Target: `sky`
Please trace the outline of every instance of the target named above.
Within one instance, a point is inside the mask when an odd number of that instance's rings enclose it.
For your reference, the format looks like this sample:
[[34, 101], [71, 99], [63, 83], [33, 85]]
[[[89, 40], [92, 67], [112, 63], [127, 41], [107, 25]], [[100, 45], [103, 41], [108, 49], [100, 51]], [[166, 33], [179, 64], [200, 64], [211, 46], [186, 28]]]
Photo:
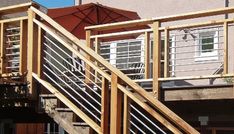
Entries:
[[52, 8], [61, 7], [71, 6], [74, 5], [74, 0], [33, 0], [36, 2], [48, 8]]

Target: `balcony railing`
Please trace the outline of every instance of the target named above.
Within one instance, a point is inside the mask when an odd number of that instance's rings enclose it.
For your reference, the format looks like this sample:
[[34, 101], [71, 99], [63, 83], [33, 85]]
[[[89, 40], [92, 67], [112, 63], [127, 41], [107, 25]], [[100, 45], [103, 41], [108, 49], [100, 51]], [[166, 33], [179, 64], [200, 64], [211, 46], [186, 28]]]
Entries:
[[[194, 85], [211, 84], [203, 79], [210, 79], [214, 84], [214, 79], [217, 84], [225, 84], [224, 78], [234, 77], [232, 68], [233, 64], [231, 61], [233, 61], [231, 50], [233, 41], [230, 35], [234, 34], [232, 31], [234, 19], [225, 19], [224, 15], [233, 13], [233, 8], [224, 8], [222, 9], [212, 10], [162, 17], [150, 19], [146, 19], [123, 22], [108, 24], [86, 27], [87, 37], [88, 46], [92, 47], [95, 50], [114, 66], [118, 68], [128, 75], [127, 72], [139, 69], [136, 67], [132, 69], [131, 64], [135, 63], [139, 63], [143, 64], [141, 73], [144, 72], [141, 77], [132, 78], [136, 81], [141, 82], [152, 82], [154, 94], [160, 98], [160, 85], [164, 82], [171, 81], [175, 81], [179, 82], [183, 81], [188, 84]], [[138, 27], [144, 25], [150, 26], [150, 28], [138, 29]], [[119, 31], [123, 28], [122, 32], [110, 32], [113, 31]], [[138, 30], [126, 30], [128, 29], [136, 29]], [[119, 64], [123, 64], [125, 66], [117, 65]], [[140, 47], [137, 48], [136, 44]], [[134, 44], [133, 42], [138, 42]]]

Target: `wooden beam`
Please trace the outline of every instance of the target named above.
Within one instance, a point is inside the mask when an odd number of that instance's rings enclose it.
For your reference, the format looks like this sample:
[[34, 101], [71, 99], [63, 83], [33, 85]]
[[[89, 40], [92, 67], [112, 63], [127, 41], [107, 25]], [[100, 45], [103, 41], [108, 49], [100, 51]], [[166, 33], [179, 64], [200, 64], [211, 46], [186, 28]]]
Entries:
[[224, 52], [224, 58], [223, 56], [224, 60], [224, 67], [223, 74], [228, 74], [228, 55], [229, 57], [228, 50], [228, 23], [226, 22], [224, 22], [223, 26], [224, 32], [223, 30], [224, 42], [224, 50], [223, 54]]
[[37, 59], [38, 62], [37, 67], [37, 72], [39, 77], [41, 78], [42, 76], [42, 57], [43, 59], [42, 50], [42, 42], [43, 44], [42, 39], [42, 31], [41, 27], [38, 27], [38, 46], [37, 50], [38, 48]]
[[122, 110], [122, 101], [123, 97], [121, 96], [123, 96], [121, 91], [120, 90], [119, 91], [117, 87], [118, 81], [118, 76], [116, 74], [112, 73], [111, 82], [111, 114], [110, 118], [111, 116], [110, 123], [110, 134], [119, 134], [121, 133], [121, 129], [122, 115], [121, 116]]
[[164, 78], [167, 78], [168, 77], [169, 67], [168, 69], [169, 65], [169, 33], [168, 29], [165, 29], [164, 32], [165, 36], [164, 43]]
[[[100, 54], [100, 44], [98, 43], [100, 43], [98, 38], [96, 36], [95, 41], [95, 46], [94, 46], [95, 48], [95, 52], [98, 54]], [[98, 72], [95, 70], [94, 69], [95, 73], [95, 82], [98, 82], [98, 78], [97, 80], [98, 76]], [[97, 66], [99, 66], [98, 63], [99, 62], [95, 62]]]
[[101, 112], [101, 130], [103, 134], [109, 134], [109, 97], [110, 99], [109, 94], [109, 81], [103, 77], [102, 78], [102, 99], [101, 103], [102, 101]]
[[104, 24], [100, 25], [92, 26], [85, 27], [86, 30], [94, 30], [98, 31], [103, 30], [101, 31], [106, 30], [117, 29], [122, 28], [131, 27], [143, 25], [151, 24], [156, 21], [164, 22], [173, 21], [189, 19], [197, 18], [202, 17], [204, 17], [218, 15], [229, 13], [230, 13], [234, 12], [234, 7], [228, 7], [224, 8], [214, 9], [201, 11], [186, 13], [180, 14], [168, 16], [159, 17], [150, 19], [133, 20], [131, 21], [120, 22], [109, 24]]
[[30, 2], [28, 3], [26, 3], [14, 5], [5, 7], [1, 7], [0, 10], [1, 15], [10, 14], [11, 14], [19, 12], [24, 12], [25, 11], [26, 12], [30, 6], [34, 5], [35, 7], [36, 5], [37, 4]]
[[1, 29], [0, 37], [1, 35], [0, 40], [0, 45], [1, 53], [0, 51], [1, 57], [1, 68], [0, 66], [1, 71], [1, 73], [0, 71], [1, 75], [5, 73], [5, 68], [4, 64], [5, 60], [4, 62], [5, 57], [4, 59], [5, 56], [4, 51], [4, 23], [0, 23], [1, 26], [0, 31]]
[[202, 100], [215, 100], [230, 99], [234, 99], [234, 94], [233, 87], [220, 87], [216, 88], [215, 87], [211, 88], [201, 88], [187, 89], [185, 88], [181, 89], [165, 90], [165, 101], [185, 101]]
[[150, 76], [150, 33], [149, 32], [145, 32], [144, 43], [144, 57], [145, 63], [144, 61], [145, 67], [145, 79], [148, 79]]
[[20, 72], [21, 74], [25, 74], [27, 71], [27, 33], [28, 35], [27, 28], [27, 21], [25, 20], [21, 20], [20, 23]]
[[130, 110], [130, 106], [129, 102], [130, 104], [130, 100], [126, 94], [124, 96], [124, 110], [123, 125], [123, 134], [129, 134], [129, 121], [130, 115], [129, 114]]
[[[86, 65], [85, 74], [86, 76], [85, 81], [86, 83], [90, 83], [90, 79], [91, 81], [93, 77], [92, 76], [90, 73], [91, 71], [91, 74], [93, 70], [92, 69], [87, 63]], [[92, 49], [92, 45], [90, 37], [91, 36], [91, 32], [92, 31], [88, 30], [86, 32], [86, 45], [87, 47]], [[91, 57], [88, 55], [86, 55], [86, 59], [90, 61], [91, 61]]]
[[134, 27], [138, 26], [145, 25], [152, 23], [152, 19], [138, 19], [140, 20], [136, 20], [121, 22], [106, 24], [101, 24], [103, 25], [90, 26], [84, 28], [87, 30], [92, 30], [97, 31], [104, 30], [102, 31], [106, 30], [117, 29], [129, 27]]
[[160, 31], [167, 29], [170, 30], [182, 29], [187, 28], [191, 28], [202, 27], [215, 25], [219, 25], [225, 23], [223, 22], [233, 23], [234, 21], [233, 19], [224, 19], [220, 20], [213, 20], [205, 22], [192, 23], [186, 24], [177, 25], [162, 27], [159, 28]]
[[22, 17], [12, 18], [8, 19], [0, 20], [0, 23], [10, 23], [17, 22], [23, 20], [27, 20], [28, 18], [28, 16], [24, 16]]
[[129, 35], [137, 35], [147, 32], [151, 32], [154, 30], [150, 29], [143, 29], [141, 30], [135, 30], [120, 32], [119, 32], [104, 34], [94, 35], [90, 36], [91, 39], [100, 38], [116, 37], [119, 37]]
[[35, 72], [37, 72], [37, 43], [38, 43], [36, 39], [37, 39], [37, 33], [38, 28], [34, 26], [33, 19], [34, 19], [36, 15], [29, 7], [28, 14], [28, 62], [27, 60], [28, 66], [28, 70], [27, 79], [29, 83], [29, 94], [31, 99], [36, 99], [37, 97], [35, 83], [33, 81], [32, 73]]
[[98, 133], [101, 134], [102, 132], [101, 133], [101, 128], [89, 117], [75, 105], [61, 93], [49, 83], [41, 79], [34, 73], [32, 73], [33, 78], [34, 78], [40, 83], [53, 94], [60, 100], [68, 107], [77, 115], [89, 125]]
[[161, 68], [161, 62], [160, 64], [161, 56], [161, 48], [160, 44], [161, 41], [159, 28], [160, 26], [160, 22], [157, 21], [153, 23], [153, 92], [156, 98], [160, 100], [161, 99], [160, 84], [159, 80], [158, 79], [160, 78]]

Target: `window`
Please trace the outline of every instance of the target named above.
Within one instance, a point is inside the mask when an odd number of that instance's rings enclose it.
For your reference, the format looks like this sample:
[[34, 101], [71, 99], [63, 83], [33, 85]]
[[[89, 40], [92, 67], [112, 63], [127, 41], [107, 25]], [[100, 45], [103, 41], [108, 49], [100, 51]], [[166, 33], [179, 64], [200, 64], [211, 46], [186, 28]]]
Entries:
[[142, 43], [141, 41], [132, 41], [130, 42], [117, 43], [116, 46], [117, 46], [116, 53], [116, 67], [119, 68], [129, 68], [132, 64], [141, 62], [141, 53], [142, 55], [141, 51]]
[[131, 67], [132, 64], [142, 62], [140, 63], [144, 62], [143, 51], [143, 40], [139, 39], [135, 39], [133, 40], [127, 40], [115, 42], [111, 42], [106, 44], [102, 44], [100, 48], [101, 49], [100, 52], [101, 56], [111, 63], [113, 65], [120, 69], [126, 69], [130, 67]]
[[195, 61], [210, 60], [217, 60], [218, 58], [218, 31], [208, 31], [206, 32], [201, 32], [199, 33], [199, 37], [196, 44], [196, 48]]

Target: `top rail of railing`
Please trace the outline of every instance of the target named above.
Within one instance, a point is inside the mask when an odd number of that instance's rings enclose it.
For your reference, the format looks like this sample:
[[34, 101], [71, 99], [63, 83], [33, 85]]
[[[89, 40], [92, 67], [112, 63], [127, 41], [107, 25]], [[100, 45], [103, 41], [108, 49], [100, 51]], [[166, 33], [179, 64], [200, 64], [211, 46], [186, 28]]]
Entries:
[[156, 21], [165, 22], [183, 20], [197, 18], [212, 16], [225, 14], [229, 13], [233, 13], [234, 11], [234, 7], [227, 7], [225, 8], [221, 8], [209, 10], [200, 11], [188, 13], [186, 13], [174, 15], [159, 17], [157, 17], [149, 19], [142, 19], [129, 21], [113, 23], [109, 24], [105, 24], [92, 26], [85, 27], [86, 30], [92, 30], [96, 31], [103, 30], [101, 31], [108, 30], [121, 28], [130, 27], [135, 27], [135, 26], [151, 24]]
[[33, 6], [37, 7], [37, 5], [36, 4], [32, 2], [27, 2], [29, 3], [24, 3], [16, 5], [9, 6], [3, 7], [0, 8], [0, 14], [3, 15], [16, 13], [20, 12], [24, 12], [28, 10], [29, 7], [33, 5]]

